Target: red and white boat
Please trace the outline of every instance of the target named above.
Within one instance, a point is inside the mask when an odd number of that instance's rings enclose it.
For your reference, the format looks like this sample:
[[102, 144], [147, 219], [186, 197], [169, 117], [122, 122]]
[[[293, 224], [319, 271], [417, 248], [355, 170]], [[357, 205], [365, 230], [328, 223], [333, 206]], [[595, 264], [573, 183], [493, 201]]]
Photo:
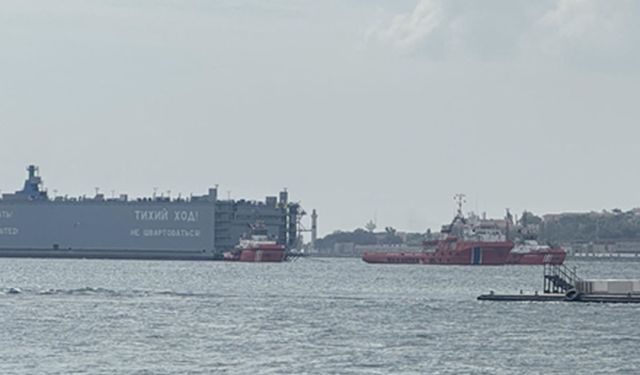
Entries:
[[254, 262], [283, 262], [286, 258], [286, 249], [284, 245], [279, 244], [274, 240], [269, 237], [267, 229], [263, 226], [255, 225], [251, 227], [251, 234], [240, 239], [239, 244], [232, 250], [223, 254], [223, 259], [227, 261]]
[[500, 265], [505, 264], [511, 250], [514, 246], [513, 242], [507, 240], [502, 236], [498, 236], [494, 233], [487, 233], [477, 230], [473, 235], [466, 234], [462, 236], [447, 235], [444, 239], [423, 242], [423, 251], [419, 252], [364, 252], [362, 257], [363, 261], [370, 263], [405, 264], [427, 264], [450, 265]]
[[534, 240], [526, 240], [521, 243], [516, 244], [510, 253], [505, 264], [529, 265], [552, 264], [558, 265], [563, 263], [566, 257], [566, 252], [562, 249], [558, 247], [553, 247], [546, 245], [542, 245]]
[[362, 256], [362, 260], [368, 263], [401, 264], [471, 265], [523, 265], [562, 264], [566, 256], [564, 250], [547, 246], [540, 246], [534, 241], [526, 241], [514, 248], [514, 243], [507, 238], [512, 221], [510, 213], [505, 220], [491, 220], [481, 219], [475, 216], [468, 219], [463, 216], [462, 211], [463, 195], [455, 196], [458, 201], [458, 212], [452, 223], [441, 231], [441, 239], [423, 242], [423, 251], [409, 252], [373, 252], [365, 251]]

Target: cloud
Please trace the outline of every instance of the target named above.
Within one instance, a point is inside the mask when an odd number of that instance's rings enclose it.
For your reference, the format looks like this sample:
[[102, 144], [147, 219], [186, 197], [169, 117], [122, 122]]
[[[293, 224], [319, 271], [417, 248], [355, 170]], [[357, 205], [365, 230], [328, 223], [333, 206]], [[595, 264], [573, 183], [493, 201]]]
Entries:
[[444, 21], [444, 10], [441, 2], [428, 0], [429, 1], [419, 1], [415, 9], [411, 13], [398, 15], [393, 18], [390, 25], [386, 29], [380, 30], [380, 38], [385, 42], [391, 43], [402, 49], [413, 49], [434, 33], [434, 30], [442, 25]]
[[483, 54], [486, 50], [501, 53], [506, 49], [513, 49], [522, 35], [526, 32], [527, 24], [531, 24], [531, 13], [541, 13], [534, 11], [541, 6], [525, 0], [508, 0], [480, 1], [458, 0], [419, 0], [413, 11], [393, 16], [390, 22], [379, 30], [379, 39], [382, 43], [399, 49], [404, 52], [412, 53], [425, 51], [430, 52], [433, 46], [441, 46], [440, 52], [447, 54], [458, 54], [470, 51]]
[[489, 59], [539, 56], [544, 59], [567, 61], [578, 64], [634, 64], [638, 61], [640, 44], [640, 27], [636, 21], [640, 15], [640, 2], [633, 0], [603, 1], [595, 0], [543, 0], [534, 2], [526, 0], [492, 0], [484, 1], [462, 0], [419, 0], [411, 12], [393, 15], [375, 32], [378, 43], [406, 54], [421, 55], [437, 58], [467, 57]]
[[536, 22], [531, 31], [531, 43], [535, 45], [541, 53], [550, 56], [560, 57], [574, 64], [588, 65], [598, 68], [609, 66], [616, 67], [628, 67], [637, 66], [640, 55], [640, 27], [637, 22], [637, 18], [640, 14], [640, 2], [623, 0], [607, 2], [592, 0], [560, 0]]

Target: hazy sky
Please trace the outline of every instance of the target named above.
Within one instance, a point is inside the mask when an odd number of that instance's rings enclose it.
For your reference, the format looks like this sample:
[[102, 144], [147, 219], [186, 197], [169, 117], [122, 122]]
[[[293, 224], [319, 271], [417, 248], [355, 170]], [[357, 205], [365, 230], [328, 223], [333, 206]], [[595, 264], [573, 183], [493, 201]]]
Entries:
[[262, 199], [285, 187], [308, 210], [319, 209], [321, 234], [360, 227], [375, 215], [379, 225], [418, 231], [438, 227], [452, 218], [454, 193], [468, 194], [467, 209], [502, 217], [505, 207], [542, 213], [640, 207], [640, 0], [539, 0], [468, 1], [452, 0], [275, 0], [55, 1], [3, 0], [0, 5], [0, 184], [3, 193], [21, 187], [27, 163], [39, 164], [48, 189], [71, 195], [94, 194], [95, 190], [150, 196], [154, 187], [177, 194], [204, 193], [209, 186], [219, 183], [222, 196]]

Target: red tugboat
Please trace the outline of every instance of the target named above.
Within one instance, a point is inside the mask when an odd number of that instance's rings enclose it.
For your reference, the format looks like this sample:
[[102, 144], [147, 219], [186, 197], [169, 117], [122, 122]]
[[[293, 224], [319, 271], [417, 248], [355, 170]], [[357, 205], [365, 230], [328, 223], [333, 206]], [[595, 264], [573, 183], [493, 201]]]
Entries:
[[418, 264], [461, 265], [501, 265], [505, 264], [514, 245], [514, 243], [503, 238], [491, 237], [485, 237], [484, 233], [477, 231], [473, 236], [461, 237], [450, 235], [440, 240], [424, 242], [424, 250], [420, 252], [364, 252], [362, 258], [367, 263]]
[[263, 225], [256, 224], [251, 227], [251, 234], [240, 239], [238, 246], [232, 250], [223, 254], [224, 260], [229, 261], [252, 262], [283, 262], [286, 258], [286, 249], [284, 245], [278, 244], [274, 240], [270, 239], [266, 227]]
[[434, 241], [424, 241], [422, 252], [363, 252], [362, 260], [368, 263], [406, 264], [474, 265], [527, 265], [562, 264], [567, 254], [561, 248], [538, 245], [534, 240], [526, 240], [514, 248], [514, 243], [508, 239], [504, 231], [509, 234], [509, 229], [512, 224], [512, 219], [509, 213], [503, 222], [504, 228], [500, 228], [496, 221], [488, 220], [482, 220], [476, 217], [465, 218], [462, 213], [462, 204], [465, 196], [459, 193], [455, 198], [458, 204], [458, 211], [452, 223], [441, 230], [442, 238]]
[[470, 265], [501, 265], [505, 264], [512, 248], [514, 247], [514, 243], [506, 239], [506, 237], [494, 223], [471, 222], [464, 217], [462, 211], [462, 204], [465, 196], [460, 194], [455, 197], [458, 204], [458, 211], [451, 224], [442, 229], [442, 239], [423, 242], [423, 252], [363, 252], [362, 260], [369, 263], [408, 264]]

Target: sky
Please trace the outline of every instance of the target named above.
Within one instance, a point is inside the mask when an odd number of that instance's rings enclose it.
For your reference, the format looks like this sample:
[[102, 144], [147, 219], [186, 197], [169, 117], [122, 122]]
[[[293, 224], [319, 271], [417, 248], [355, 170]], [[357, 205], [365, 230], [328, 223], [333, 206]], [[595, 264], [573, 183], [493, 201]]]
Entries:
[[48, 191], [67, 196], [94, 195], [96, 186], [103, 192], [149, 197], [155, 189], [175, 195], [203, 194], [217, 183], [222, 197], [261, 199], [286, 187], [292, 200], [300, 202], [307, 211], [318, 209], [320, 235], [364, 226], [368, 220], [409, 232], [436, 229], [453, 218], [455, 193], [467, 194], [466, 209], [501, 218], [507, 207], [517, 214], [525, 209], [539, 214], [640, 207], [640, 22], [640, 2], [633, 0], [598, 1], [592, 0], [366, 0], [155, 0], [61, 0], [57, 1], [3, 0], [0, 7], [0, 184], [2, 193], [21, 188], [27, 164], [38, 164]]

